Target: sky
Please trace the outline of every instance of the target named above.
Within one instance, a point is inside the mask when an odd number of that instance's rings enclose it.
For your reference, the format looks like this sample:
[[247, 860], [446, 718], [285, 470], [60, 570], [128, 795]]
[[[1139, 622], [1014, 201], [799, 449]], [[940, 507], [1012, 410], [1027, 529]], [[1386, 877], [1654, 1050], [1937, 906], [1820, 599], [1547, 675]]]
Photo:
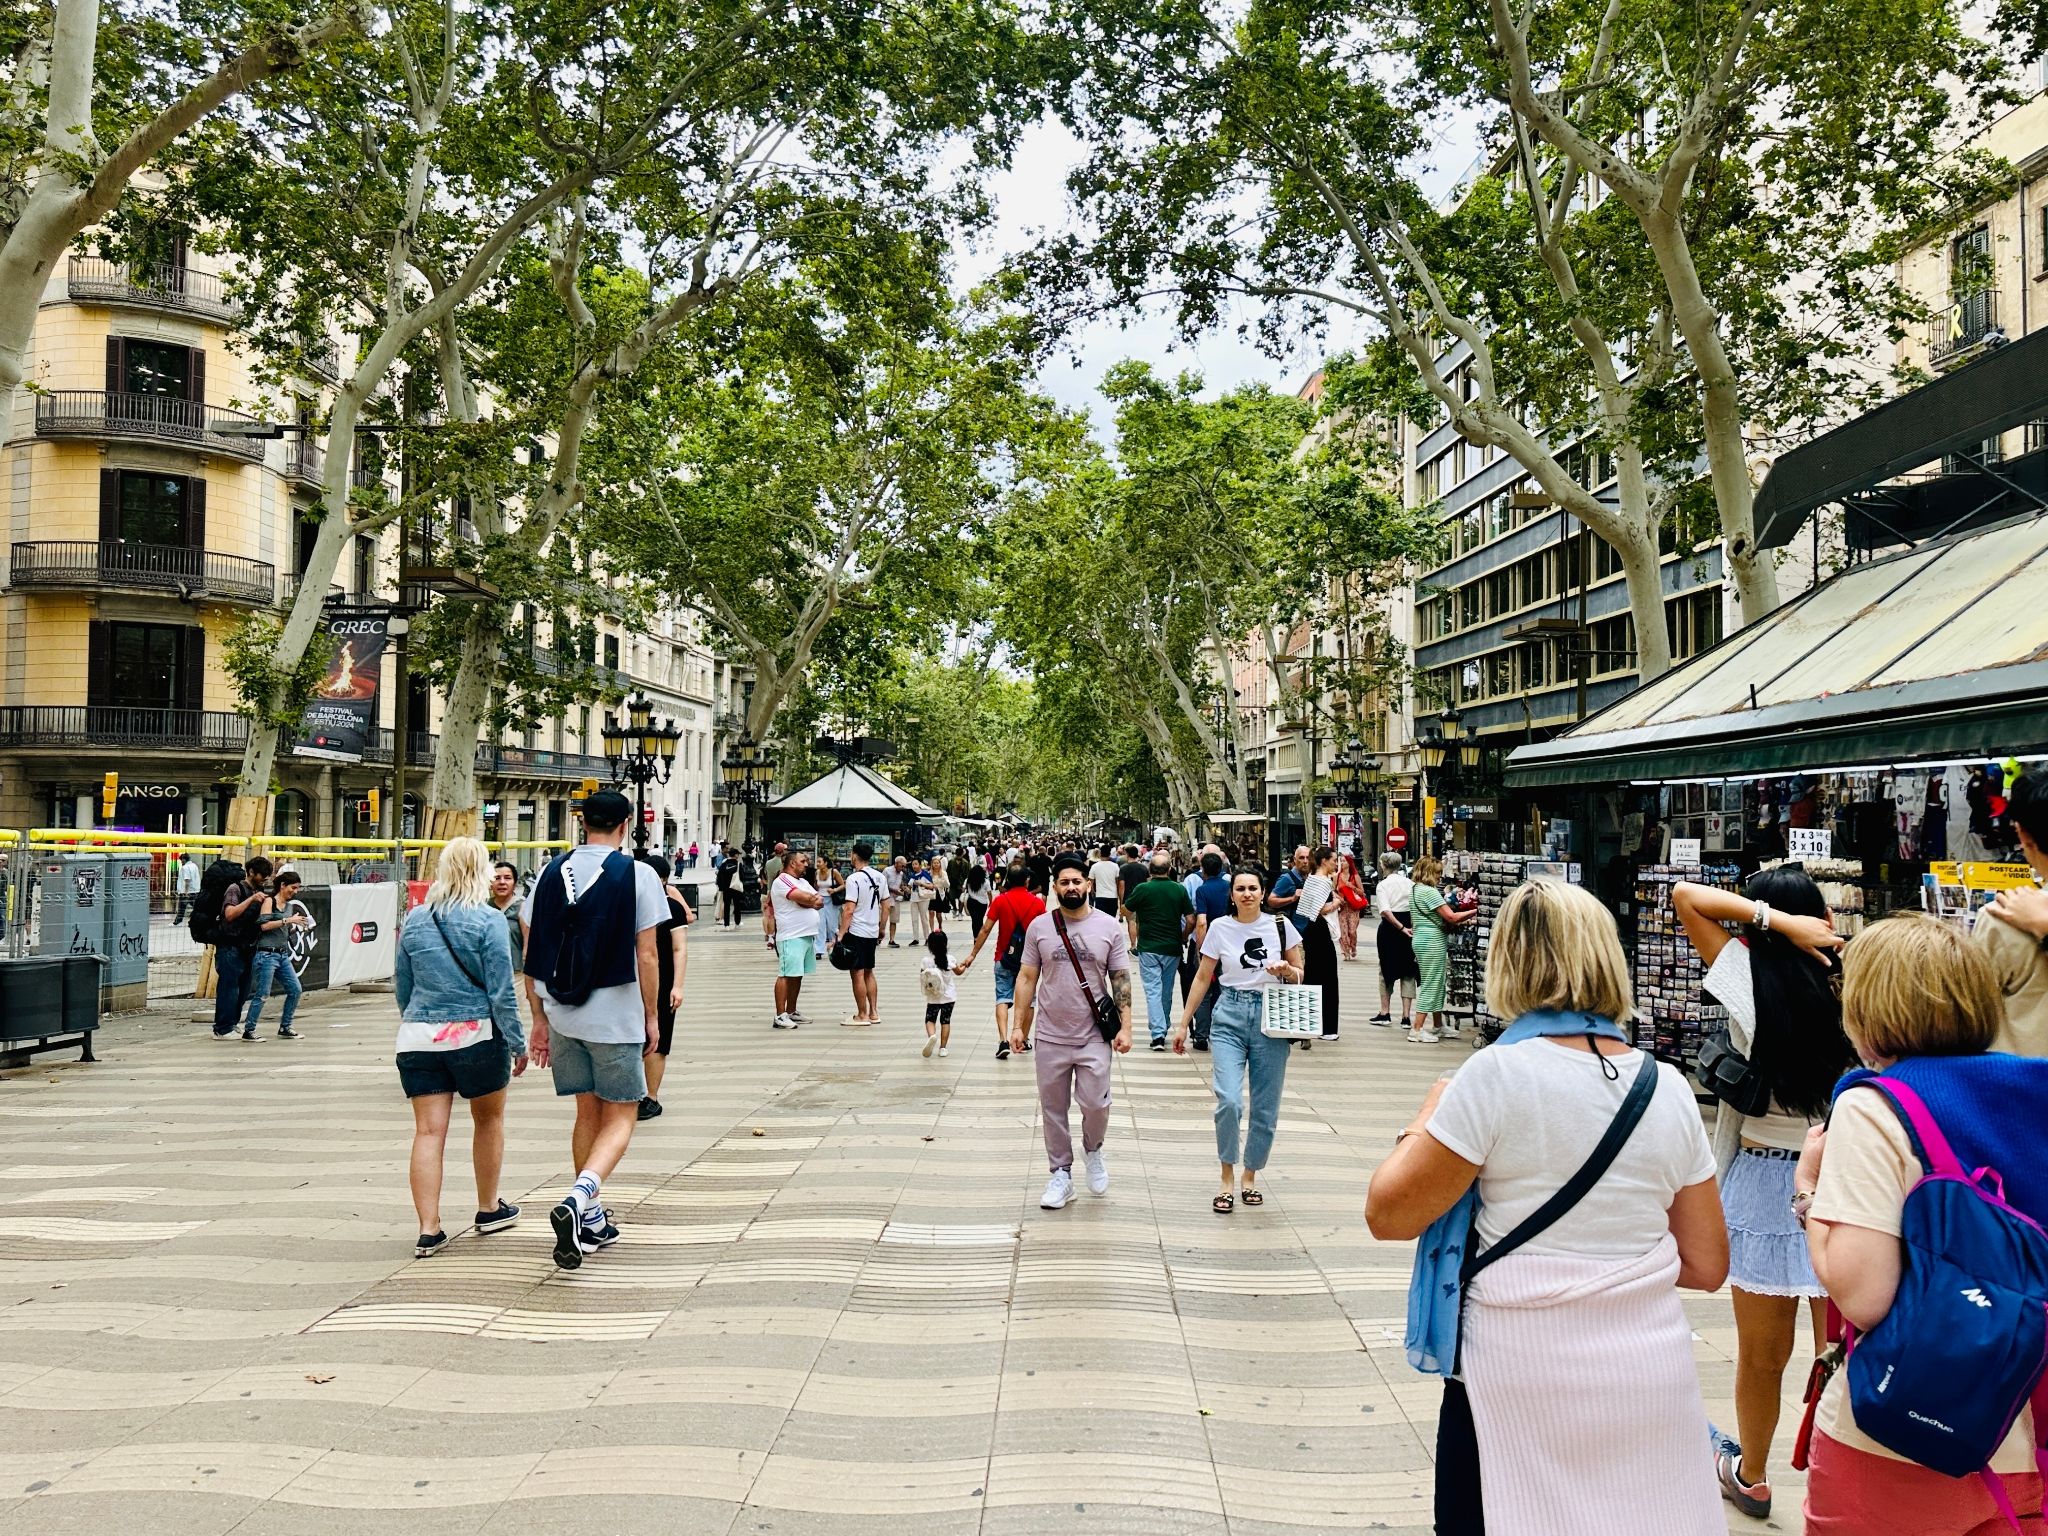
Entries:
[[[1098, 436], [1108, 431], [1108, 411], [1097, 387], [1110, 366], [1129, 357], [1147, 361], [1160, 373], [1198, 372], [1212, 396], [1249, 382], [1265, 382], [1276, 390], [1294, 392], [1313, 375], [1326, 350], [1340, 350], [1363, 335], [1351, 317], [1333, 322], [1328, 338], [1275, 358], [1236, 333], [1235, 322], [1198, 337], [1182, 338], [1165, 304], [1155, 304], [1143, 313], [1099, 316], [1080, 327], [1041, 372], [1041, 387], [1062, 406], [1090, 411]], [[1010, 167], [992, 183], [998, 221], [961, 263], [970, 281], [991, 269], [1005, 253], [1023, 249], [1042, 233], [1074, 228], [1065, 190], [1065, 176], [1081, 155], [1081, 146], [1060, 124], [1047, 118], [1026, 132]], [[1432, 161], [1414, 168], [1432, 194], [1448, 189], [1477, 152], [1477, 136], [1469, 124], [1451, 124], [1452, 131], [1438, 135]], [[1247, 321], [1256, 317], [1248, 310], [1238, 318]]]

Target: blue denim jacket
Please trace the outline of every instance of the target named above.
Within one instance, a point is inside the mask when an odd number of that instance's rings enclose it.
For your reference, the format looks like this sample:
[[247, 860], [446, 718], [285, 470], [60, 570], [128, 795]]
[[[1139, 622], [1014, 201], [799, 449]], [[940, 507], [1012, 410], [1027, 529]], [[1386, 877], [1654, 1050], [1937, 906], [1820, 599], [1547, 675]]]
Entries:
[[[505, 919], [498, 910], [486, 904], [418, 908], [408, 914], [398, 936], [394, 987], [404, 1020], [441, 1023], [489, 1016], [516, 1055], [526, 1053], [526, 1042], [515, 999], [509, 939]], [[485, 984], [483, 993], [463, 975], [463, 965]]]

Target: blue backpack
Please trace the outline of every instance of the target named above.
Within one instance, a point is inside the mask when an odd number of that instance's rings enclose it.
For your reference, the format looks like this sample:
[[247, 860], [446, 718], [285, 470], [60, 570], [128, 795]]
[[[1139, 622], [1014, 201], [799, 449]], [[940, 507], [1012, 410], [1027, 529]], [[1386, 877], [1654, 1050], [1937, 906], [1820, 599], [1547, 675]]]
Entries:
[[[1988, 1462], [2031, 1401], [2036, 1435], [2048, 1435], [2048, 1229], [2005, 1201], [2003, 1181], [1991, 1167], [1966, 1171], [1918, 1093], [1896, 1078], [1867, 1076], [1851, 1086], [1870, 1086], [1886, 1094], [1903, 1122], [1925, 1172], [1906, 1196], [1902, 1214], [1903, 1269], [1895, 1300], [1887, 1315], [1867, 1333], [1848, 1332], [1847, 1387], [1856, 1426], [1878, 1443], [1920, 1465], [1956, 1478], [1979, 1475], [2015, 1532], [2021, 1528], [2011, 1500]], [[2048, 1447], [2041, 1447], [2036, 1460], [2048, 1474]]]

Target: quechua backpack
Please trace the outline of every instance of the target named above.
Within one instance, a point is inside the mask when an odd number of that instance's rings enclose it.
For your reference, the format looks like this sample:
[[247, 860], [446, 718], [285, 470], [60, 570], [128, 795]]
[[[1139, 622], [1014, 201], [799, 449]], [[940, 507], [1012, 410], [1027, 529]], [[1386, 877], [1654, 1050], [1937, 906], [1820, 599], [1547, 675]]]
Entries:
[[[1856, 1426], [1881, 1445], [1919, 1464], [1956, 1478], [1979, 1476], [2014, 1532], [2022, 1529], [2011, 1499], [1988, 1463], [2031, 1402], [2037, 1438], [2048, 1428], [2048, 1230], [2006, 1201], [2001, 1176], [1991, 1167], [1965, 1168], [1918, 1093], [1894, 1078], [1870, 1076], [1855, 1083], [1885, 1093], [1904, 1125], [1925, 1172], [1906, 1196], [1902, 1216], [1903, 1267], [1897, 1294], [1887, 1315], [1867, 1333], [1848, 1332], [1847, 1387]], [[2048, 1450], [2037, 1446], [2037, 1464], [2048, 1474]]]

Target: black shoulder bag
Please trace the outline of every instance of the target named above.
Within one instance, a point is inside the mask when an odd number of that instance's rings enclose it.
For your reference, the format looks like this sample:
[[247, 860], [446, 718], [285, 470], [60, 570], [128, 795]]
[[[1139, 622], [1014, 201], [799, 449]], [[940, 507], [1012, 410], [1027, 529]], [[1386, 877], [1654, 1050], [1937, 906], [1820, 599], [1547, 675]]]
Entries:
[[[1476, 1252], [1476, 1225], [1469, 1239], [1460, 1279], [1460, 1308], [1476, 1275], [1541, 1234], [1576, 1206], [1611, 1166], [1653, 1100], [1660, 1073], [1656, 1061], [1646, 1056], [1618, 1111], [1593, 1152], [1558, 1192], [1484, 1253]], [[1444, 1536], [1484, 1536], [1478, 1449], [1468, 1394], [1454, 1372], [1447, 1376], [1439, 1421], [1435, 1482], [1437, 1529]]]
[[1098, 999], [1090, 988], [1076, 950], [1068, 934], [1062, 914], [1053, 913], [1055, 927], [1081, 986], [1098, 1030], [1105, 1042], [1113, 1042], [1122, 1029], [1121, 1011], [1114, 999], [1108, 995]]

